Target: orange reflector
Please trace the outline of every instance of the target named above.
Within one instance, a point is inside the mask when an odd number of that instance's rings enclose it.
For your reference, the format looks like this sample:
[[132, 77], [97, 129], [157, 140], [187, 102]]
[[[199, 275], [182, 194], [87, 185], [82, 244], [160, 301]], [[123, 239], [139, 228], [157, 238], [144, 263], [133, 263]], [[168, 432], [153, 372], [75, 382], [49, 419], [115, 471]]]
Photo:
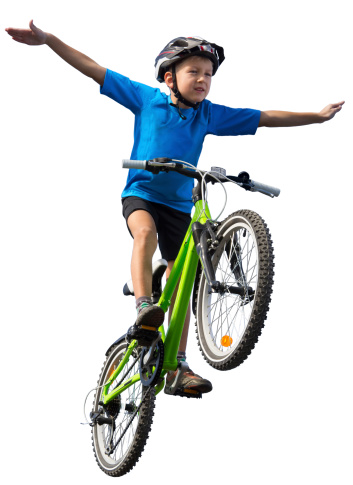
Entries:
[[156, 329], [155, 327], [145, 326], [146, 325], [141, 325], [141, 328], [144, 329], [155, 331]]
[[190, 389], [184, 389], [184, 392], [188, 393], [197, 394], [198, 394], [198, 391]]
[[221, 345], [224, 347], [229, 347], [233, 342], [233, 340], [230, 336], [226, 335], [222, 337], [221, 341]]

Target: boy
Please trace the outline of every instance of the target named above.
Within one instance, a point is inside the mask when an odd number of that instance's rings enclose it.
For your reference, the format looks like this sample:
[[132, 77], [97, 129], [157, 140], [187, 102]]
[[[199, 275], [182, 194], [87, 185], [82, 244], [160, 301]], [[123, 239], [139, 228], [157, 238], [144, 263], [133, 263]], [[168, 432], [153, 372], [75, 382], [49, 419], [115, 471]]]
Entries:
[[[234, 109], [212, 104], [206, 98], [210, 90], [211, 79], [224, 59], [223, 49], [202, 39], [180, 37], [170, 42], [157, 57], [155, 64], [157, 81], [166, 83], [170, 90], [170, 97], [159, 90], [131, 81], [127, 78], [104, 68], [83, 54], [66, 45], [57, 38], [38, 29], [31, 20], [29, 29], [5, 29], [14, 40], [30, 45], [46, 44], [68, 63], [97, 82], [101, 87], [101, 92], [128, 108], [135, 114], [135, 136], [131, 158], [141, 160], [162, 157], [181, 159], [196, 165], [201, 152], [204, 137], [209, 133], [221, 136], [255, 134], [258, 127], [296, 126], [327, 121], [340, 111], [344, 102], [329, 105], [319, 113], [292, 113], [280, 111], [261, 111], [246, 109]], [[174, 173], [154, 175], [146, 171], [130, 170], [123, 194], [123, 213], [134, 241], [131, 265], [132, 280], [138, 313], [136, 323], [128, 332], [137, 338], [141, 324], [158, 328], [163, 322], [164, 314], [160, 307], [152, 305], [150, 297], [152, 280], [152, 258], [157, 246], [157, 234], [162, 257], [168, 261], [167, 276], [168, 277], [190, 221], [192, 180]], [[189, 370], [182, 372], [178, 370], [167, 374], [165, 392], [170, 395], [172, 387], [176, 394], [183, 395], [184, 389], [193, 389], [203, 393], [213, 390], [211, 383]], [[177, 360], [185, 360], [185, 354], [190, 313], [188, 309]], [[173, 225], [168, 224], [168, 220], [173, 220]]]

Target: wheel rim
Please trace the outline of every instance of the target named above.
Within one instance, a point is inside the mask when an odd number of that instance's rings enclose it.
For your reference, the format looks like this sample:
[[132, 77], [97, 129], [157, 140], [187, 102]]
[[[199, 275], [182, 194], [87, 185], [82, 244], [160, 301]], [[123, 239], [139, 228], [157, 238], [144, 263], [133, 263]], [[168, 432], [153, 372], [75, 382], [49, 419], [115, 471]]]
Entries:
[[[258, 249], [255, 235], [251, 227], [244, 222], [238, 222], [223, 233], [222, 241], [214, 253], [212, 260], [215, 270], [217, 281], [229, 286], [242, 286], [246, 288], [251, 287], [255, 293], [252, 297], [249, 297], [248, 289], [246, 298], [239, 295], [228, 293], [208, 293], [209, 287], [204, 279], [202, 291], [202, 331], [205, 345], [201, 342], [202, 348], [211, 360], [217, 361], [224, 358], [234, 352], [239, 345], [250, 321], [255, 301], [258, 278]], [[239, 258], [238, 253], [241, 258], [241, 265], [238, 264]], [[208, 349], [213, 352], [210, 356]]]
[[[105, 451], [110, 442], [112, 427], [109, 425], [96, 425], [94, 432], [94, 438], [96, 445], [96, 450], [99, 455], [99, 460], [102, 466], [108, 470], [120, 466], [132, 445], [138, 424], [139, 416], [136, 416], [130, 425], [127, 431], [120, 442], [111, 455], [107, 455]], [[141, 402], [143, 390], [144, 389], [140, 381], [128, 388], [125, 392], [120, 395], [121, 397], [120, 409], [115, 420], [115, 429], [113, 435], [113, 447], [120, 437], [127, 425], [132, 415], [133, 411]], [[122, 349], [112, 360], [102, 380], [101, 384], [106, 382], [121, 360], [125, 349]], [[127, 380], [139, 372], [139, 362], [138, 360], [126, 376], [125, 380]], [[118, 383], [119, 375], [118, 379], [111, 384], [111, 390]], [[129, 404], [127, 411], [126, 404]], [[96, 402], [100, 402], [100, 397]], [[99, 405], [96, 404], [96, 410]], [[132, 356], [129, 362], [131, 363]]]

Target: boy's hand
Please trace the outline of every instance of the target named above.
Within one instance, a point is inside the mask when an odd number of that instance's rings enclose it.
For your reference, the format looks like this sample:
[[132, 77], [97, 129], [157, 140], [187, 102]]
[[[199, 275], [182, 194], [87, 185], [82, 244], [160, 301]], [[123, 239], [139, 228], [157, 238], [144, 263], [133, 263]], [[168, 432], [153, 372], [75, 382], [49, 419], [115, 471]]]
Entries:
[[341, 110], [343, 105], [345, 102], [343, 101], [338, 103], [330, 104], [323, 109], [319, 114], [322, 118], [322, 122], [332, 119], [335, 115], [335, 114]]
[[15, 41], [29, 45], [42, 45], [46, 43], [47, 38], [47, 34], [33, 24], [33, 20], [31, 20], [29, 24], [30, 29], [19, 29], [9, 28], [5, 29], [7, 32]]
[[82, 53], [63, 43], [60, 39], [49, 33], [45, 33], [34, 25], [32, 19], [29, 24], [30, 29], [17, 29], [9, 28], [5, 29], [10, 36], [17, 42], [29, 45], [41, 45], [45, 44], [49, 47], [66, 62], [88, 77], [90, 77], [102, 86], [104, 83], [106, 69], [101, 66], [91, 59]]

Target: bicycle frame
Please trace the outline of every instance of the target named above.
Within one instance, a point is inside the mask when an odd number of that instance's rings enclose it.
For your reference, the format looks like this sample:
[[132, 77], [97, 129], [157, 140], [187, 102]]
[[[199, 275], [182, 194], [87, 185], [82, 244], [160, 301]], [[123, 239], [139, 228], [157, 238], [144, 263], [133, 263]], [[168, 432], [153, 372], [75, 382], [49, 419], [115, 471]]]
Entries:
[[[158, 304], [163, 310], [166, 313], [171, 303], [171, 300], [178, 283], [180, 281], [172, 314], [167, 332], [165, 332], [163, 324], [159, 329], [161, 333], [164, 344], [164, 360], [161, 378], [170, 370], [176, 370], [178, 363], [177, 356], [187, 311], [192, 291], [199, 259], [196, 251], [191, 229], [192, 224], [198, 220], [202, 225], [211, 218], [207, 202], [199, 199], [195, 204], [195, 211], [175, 262], [166, 284], [159, 300]], [[109, 378], [103, 388], [102, 399], [104, 404], [108, 403], [129, 387], [135, 384], [140, 380], [139, 372], [128, 380], [123, 382], [110, 392], [109, 389], [111, 385], [123, 369], [137, 345], [137, 341], [133, 340], [130, 344], [122, 360]], [[157, 395], [164, 388], [164, 380], [155, 387]]]

